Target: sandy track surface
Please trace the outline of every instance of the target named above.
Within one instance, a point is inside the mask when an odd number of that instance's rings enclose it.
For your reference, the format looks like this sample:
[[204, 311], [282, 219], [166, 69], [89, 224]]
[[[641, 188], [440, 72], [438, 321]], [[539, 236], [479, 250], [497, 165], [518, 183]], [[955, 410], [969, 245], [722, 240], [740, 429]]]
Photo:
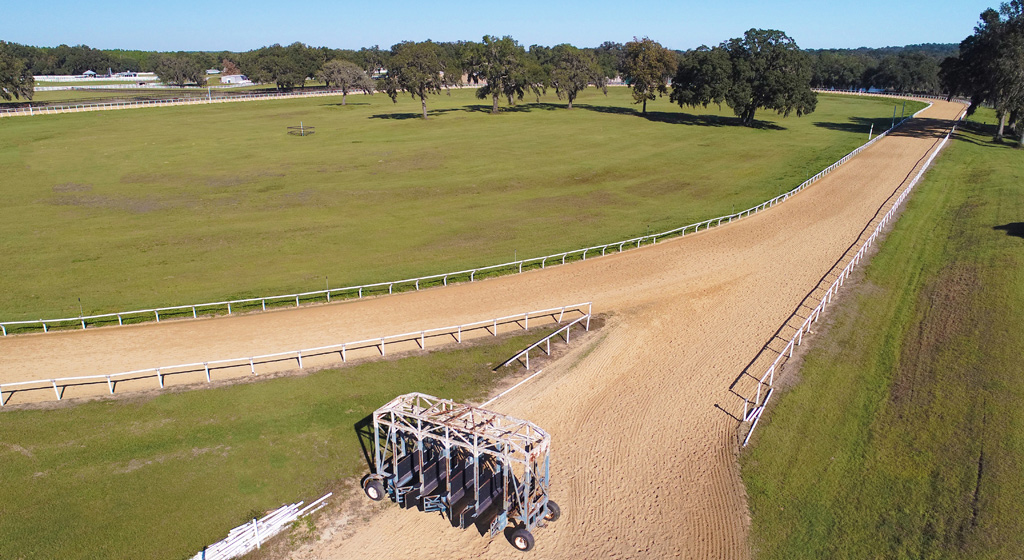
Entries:
[[[595, 312], [614, 313], [592, 345], [574, 349], [535, 379], [490, 408], [531, 420], [552, 433], [552, 497], [562, 505], [563, 519], [537, 532], [536, 558], [748, 558], [746, 498], [738, 474], [734, 413], [743, 404], [728, 390], [735, 380], [851, 248], [855, 251], [866, 227], [915, 170], [963, 106], [938, 101], [931, 109], [807, 190], [767, 212], [713, 230], [641, 249], [547, 270], [371, 300], [242, 316], [0, 339], [0, 380], [115, 371], [299, 348], [433, 327], [592, 300]], [[500, 537], [491, 542], [472, 531], [458, 531], [436, 516], [389, 508], [341, 539], [326, 540], [307, 554], [316, 558], [386, 558], [403, 557], [522, 558]]]

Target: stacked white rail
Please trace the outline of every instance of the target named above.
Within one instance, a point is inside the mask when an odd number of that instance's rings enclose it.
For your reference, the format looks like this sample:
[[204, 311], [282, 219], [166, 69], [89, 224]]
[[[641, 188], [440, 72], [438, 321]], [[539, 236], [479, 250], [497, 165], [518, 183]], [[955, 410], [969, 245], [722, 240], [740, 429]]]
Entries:
[[882, 218], [872, 233], [828, 289], [820, 302], [811, 312], [771, 365], [758, 381], [756, 393], [752, 401], [749, 397], [744, 398], [742, 418], [744, 422], [751, 422], [750, 428], [743, 442], [743, 446], [747, 445], [774, 391], [774, 377], [783, 362], [792, 357], [795, 347], [801, 345], [803, 335], [810, 331], [811, 325], [820, 319], [821, 314], [851, 274], [853, 269], [860, 263], [867, 251], [881, 234], [884, 228], [898, 217], [897, 212], [955, 131], [958, 124], [954, 125], [928, 157], [925, 163]]
[[601, 245], [592, 246], [549, 255], [476, 268], [401, 280], [289, 294], [127, 311], [66, 318], [0, 322], [0, 334], [7, 336], [9, 327], [41, 327], [46, 333], [51, 326], [73, 324], [85, 329], [89, 322], [113, 321], [115, 317], [120, 326], [126, 318], [150, 317], [159, 323], [162, 314], [190, 312], [193, 318], [198, 317], [200, 310], [205, 313], [225, 309], [229, 315], [233, 313], [233, 307], [260, 304], [262, 310], [266, 310], [267, 303], [294, 302], [296, 307], [301, 306], [301, 299], [330, 302], [332, 297], [348, 297], [363, 298], [365, 294], [383, 294], [386, 287], [389, 295], [399, 288], [420, 290], [421, 285], [447, 285], [449, 280], [456, 281], [462, 277], [473, 283], [477, 276], [489, 273], [517, 273], [554, 264], [565, 264], [567, 259], [587, 260], [588, 255], [605, 255], [609, 250], [620, 252], [627, 248], [639, 248], [645, 243], [656, 244], [659, 240], [705, 230], [745, 218], [785, 201], [830, 173], [928, 107], [902, 120], [791, 190], [756, 206], [728, 215], [710, 219], [665, 231]]
[[[15, 390], [38, 389], [52, 386], [58, 401], [62, 399], [64, 386], [106, 381], [110, 395], [115, 393], [116, 383], [126, 378], [136, 379], [146, 377], [157, 377], [160, 389], [165, 387], [164, 378], [169, 375], [204, 372], [207, 383], [211, 382], [211, 369], [230, 367], [249, 367], [251, 375], [256, 375], [256, 364], [289, 359], [295, 359], [300, 370], [304, 368], [303, 358], [338, 353], [343, 363], [347, 361], [349, 351], [368, 348], [378, 348], [381, 356], [386, 356], [386, 343], [416, 342], [420, 349], [424, 349], [428, 337], [451, 336], [457, 343], [461, 343], [463, 331], [484, 329], [497, 337], [499, 326], [519, 322], [524, 330], [529, 329], [529, 319], [557, 315], [556, 323], [561, 324], [567, 312], [571, 314], [580, 313], [588, 326], [592, 310], [592, 302], [582, 303], [523, 313], [448, 327], [437, 328], [319, 347], [252, 356], [166, 366], [109, 374], [70, 377], [14, 382], [0, 384], [0, 407], [4, 406]], [[6, 398], [4, 394], [5, 389], [9, 392]]]
[[303, 502], [283, 506], [261, 518], [232, 529], [225, 539], [209, 546], [195, 555], [191, 560], [227, 560], [239, 557], [253, 550], [260, 548], [262, 544], [272, 538], [297, 519], [312, 514], [326, 505], [326, 501], [334, 493], [329, 493], [303, 508]]

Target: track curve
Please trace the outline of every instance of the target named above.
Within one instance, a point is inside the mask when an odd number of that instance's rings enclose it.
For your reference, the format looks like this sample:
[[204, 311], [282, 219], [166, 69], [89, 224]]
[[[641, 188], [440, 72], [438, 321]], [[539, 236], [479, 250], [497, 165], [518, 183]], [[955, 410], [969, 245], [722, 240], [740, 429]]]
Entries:
[[[495, 403], [491, 408], [533, 421], [552, 433], [552, 497], [562, 505], [562, 520], [537, 533], [537, 558], [749, 558], [746, 502], [736, 460], [735, 420], [715, 405], [735, 411], [728, 387], [812, 289], [857, 242], [865, 227], [918, 166], [963, 106], [937, 101], [928, 111], [784, 204], [718, 229], [640, 249], [552, 269], [376, 299], [242, 316], [7, 338], [0, 340], [0, 381], [122, 371], [166, 363], [180, 363], [279, 351], [459, 323], [578, 301], [594, 301], [594, 312], [612, 312], [596, 346], [575, 348], [531, 383]], [[519, 558], [520, 554], [499, 538], [490, 543], [471, 531], [457, 531], [438, 518], [391, 507], [344, 538], [322, 543], [312, 555], [319, 558], [392, 558], [396, 556]]]

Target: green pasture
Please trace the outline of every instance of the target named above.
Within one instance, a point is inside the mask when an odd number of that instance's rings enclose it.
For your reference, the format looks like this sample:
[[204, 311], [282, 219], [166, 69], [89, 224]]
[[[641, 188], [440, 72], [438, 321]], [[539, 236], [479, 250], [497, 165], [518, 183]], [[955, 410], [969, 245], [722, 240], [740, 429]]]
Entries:
[[65, 405], [51, 410], [0, 410], [0, 559], [185, 558], [226, 537], [228, 530], [281, 505], [316, 498], [369, 471], [355, 427], [376, 409], [400, 394], [417, 391], [462, 401], [479, 401], [505, 372], [491, 369], [551, 331], [550, 327], [414, 357], [367, 363], [295, 377], [286, 377], [224, 387], [118, 400]]
[[[537, 102], [533, 98], [496, 116], [467, 89], [429, 98], [430, 120], [418, 119], [419, 103], [406, 96], [395, 105], [384, 95], [350, 95], [346, 107], [338, 97], [156, 108], [0, 120], [0, 169], [4, 170], [0, 230], [0, 321], [79, 315], [79, 302], [85, 314], [304, 291], [412, 277], [542, 255], [668, 229], [749, 207], [790, 189], [865, 141], [871, 122], [878, 133], [890, 124], [894, 101], [822, 95], [812, 116], [784, 119], [761, 111], [757, 128], [740, 127], [728, 108], [685, 111], [663, 99], [650, 103], [647, 119], [638, 115], [626, 88], [611, 88], [606, 97], [592, 88], [582, 94], [571, 112], [551, 94]], [[311, 137], [290, 136], [286, 129], [301, 122], [316, 129]], [[908, 115], [921, 104], [907, 103]]]
[[[832, 313], [831, 325], [816, 339], [801, 371], [786, 373], [799, 379], [796, 387], [777, 398], [775, 408], [767, 412], [749, 452], [742, 455], [742, 471], [753, 515], [753, 542], [759, 558], [902, 559], [1020, 559], [1024, 553], [1024, 420], [1021, 357], [1024, 353], [1024, 171], [1021, 151], [990, 141], [995, 129], [976, 120], [962, 129], [919, 187], [906, 210], [866, 270], [866, 277]], [[981, 111], [980, 121], [993, 122], [992, 114]]]

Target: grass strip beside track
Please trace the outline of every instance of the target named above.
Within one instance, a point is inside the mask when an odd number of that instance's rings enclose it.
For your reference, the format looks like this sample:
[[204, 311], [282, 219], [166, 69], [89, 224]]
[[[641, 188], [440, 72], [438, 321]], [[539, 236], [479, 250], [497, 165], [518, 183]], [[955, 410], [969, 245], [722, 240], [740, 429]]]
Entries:
[[799, 373], [799, 384], [779, 398], [741, 464], [753, 514], [753, 544], [762, 559], [817, 558], [1020, 558], [1024, 550], [1024, 417], [1024, 384], [1019, 361], [1024, 352], [1024, 198], [1020, 151], [990, 142], [993, 129], [977, 125], [977, 119], [957, 133], [866, 270], [866, 277], [836, 312], [829, 327], [815, 342]]
[[368, 471], [354, 425], [397, 395], [416, 390], [461, 401], [479, 401], [509, 369], [493, 372], [493, 367], [554, 330], [547, 328], [420, 356], [373, 362], [303, 375], [156, 396], [83, 403], [41, 410], [3, 410], [0, 420], [0, 558], [184, 558], [223, 538], [229, 529], [280, 505], [322, 495], [347, 477], [357, 477]]

